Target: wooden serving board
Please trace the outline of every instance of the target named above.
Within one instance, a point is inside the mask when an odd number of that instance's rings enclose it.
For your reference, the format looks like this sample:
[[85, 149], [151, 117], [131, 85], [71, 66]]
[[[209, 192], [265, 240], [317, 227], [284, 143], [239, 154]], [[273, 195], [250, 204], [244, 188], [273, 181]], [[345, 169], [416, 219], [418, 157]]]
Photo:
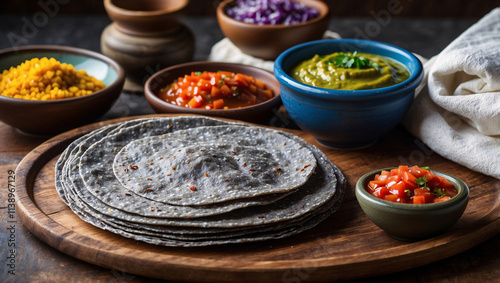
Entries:
[[[99, 229], [82, 221], [60, 200], [54, 185], [54, 166], [60, 154], [74, 139], [96, 128], [131, 118], [123, 118], [82, 127], [57, 136], [37, 147], [24, 158], [17, 168], [16, 177], [17, 205], [21, 221], [36, 236], [51, 246], [78, 259], [116, 270], [139, 275], [177, 281], [218, 282], [268, 282], [272, 281], [289, 282], [346, 280], [396, 272], [427, 264], [462, 252], [496, 235], [500, 230], [500, 181], [472, 171], [439, 156], [402, 129], [397, 129], [373, 146], [362, 150], [334, 150], [319, 146], [312, 137], [302, 131], [288, 130], [317, 146], [342, 170], [348, 181], [348, 186], [343, 205], [335, 214], [313, 229], [287, 239], [245, 244], [229, 245], [201, 248], [172, 248], [151, 245], [125, 238]], [[430, 239], [411, 243], [394, 240], [371, 222], [362, 211], [354, 196], [355, 183], [365, 172], [401, 164], [427, 165], [436, 170], [450, 173], [464, 180], [470, 187], [470, 201], [462, 218], [446, 234]]]

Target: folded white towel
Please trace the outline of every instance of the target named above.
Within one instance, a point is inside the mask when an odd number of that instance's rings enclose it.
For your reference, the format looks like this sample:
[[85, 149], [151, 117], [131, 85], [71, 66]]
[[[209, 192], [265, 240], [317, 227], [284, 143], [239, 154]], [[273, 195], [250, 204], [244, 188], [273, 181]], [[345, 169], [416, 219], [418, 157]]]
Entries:
[[469, 168], [500, 179], [500, 7], [491, 12], [456, 39], [439, 54], [424, 64], [427, 85], [417, 96], [408, 114], [405, 118], [404, 123], [408, 130], [433, 150], [443, 156]]
[[244, 53], [237, 47], [227, 38], [223, 38], [223, 39], [215, 44], [212, 48], [208, 58], [209, 61], [222, 62], [236, 63], [250, 65], [264, 69], [273, 72], [274, 61], [266, 60], [254, 57], [250, 55]]

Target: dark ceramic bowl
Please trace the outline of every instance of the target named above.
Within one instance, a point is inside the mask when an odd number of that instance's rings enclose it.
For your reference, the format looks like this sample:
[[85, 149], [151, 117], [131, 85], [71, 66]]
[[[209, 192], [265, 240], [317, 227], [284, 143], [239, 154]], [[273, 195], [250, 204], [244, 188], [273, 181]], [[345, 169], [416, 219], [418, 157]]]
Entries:
[[385, 168], [370, 172], [364, 175], [358, 180], [355, 190], [356, 197], [362, 209], [371, 221], [386, 232], [391, 236], [399, 240], [408, 241], [417, 241], [439, 235], [445, 232], [458, 221], [464, 212], [468, 203], [469, 197], [469, 188], [462, 180], [449, 174], [433, 171], [435, 175], [444, 177], [455, 186], [459, 193], [449, 200], [443, 202], [427, 204], [416, 204], [396, 203], [377, 198], [366, 191], [366, 184], [377, 174], [384, 170], [390, 170], [394, 168]]
[[[211, 116], [241, 120], [251, 122], [260, 122], [267, 118], [271, 112], [273, 108], [278, 107], [281, 102], [279, 86], [278, 82], [271, 72], [256, 67], [233, 63], [207, 62], [193, 62], [171, 66], [156, 73], [148, 79], [145, 85], [145, 95], [147, 100], [154, 110], [159, 113], [184, 113]], [[215, 72], [219, 70], [245, 74], [261, 80], [273, 91], [274, 97], [259, 104], [239, 108], [227, 109], [218, 109], [214, 110], [195, 108], [189, 108], [171, 104], [159, 98], [158, 95], [160, 89], [170, 84], [179, 77], [198, 71], [210, 71]]]
[[0, 51], [0, 71], [17, 66], [25, 61], [33, 58], [52, 57], [61, 62], [71, 64], [78, 70], [84, 69], [89, 74], [104, 82], [105, 88], [92, 94], [80, 97], [46, 101], [18, 99], [0, 95], [0, 120], [24, 133], [36, 135], [50, 135], [62, 132], [94, 120], [107, 112], [120, 95], [125, 79], [125, 73], [119, 64], [103, 55], [92, 51], [72, 47], [41, 45], [5, 49]]
[[[280, 84], [283, 104], [291, 117], [301, 129], [315, 137], [323, 145], [335, 148], [362, 148], [372, 144], [395, 127], [402, 119], [409, 108], [413, 99], [415, 89], [422, 81], [424, 74], [421, 62], [411, 53], [398, 47], [389, 44], [373, 41], [349, 39], [334, 39], [330, 40], [321, 40], [300, 44], [285, 51], [275, 60], [274, 73]], [[304, 60], [312, 58], [316, 54], [325, 55], [340, 51], [345, 52], [352, 52], [356, 51], [380, 55], [390, 58], [403, 64], [410, 71], [410, 77], [405, 81], [392, 86], [368, 90], [343, 90], [329, 89], [311, 86], [297, 81], [290, 76], [291, 70], [298, 64]]]
[[144, 36], [156, 36], [170, 33], [176, 30], [179, 26], [178, 21], [190, 0], [144, 0], [140, 1], [134, 0], [104, 0], [104, 6], [109, 17], [113, 20], [116, 25], [117, 29], [126, 34]]
[[315, 8], [320, 12], [319, 16], [306, 22], [298, 24], [288, 25], [281, 24], [277, 25], [259, 25], [238, 21], [228, 16], [225, 12], [228, 6], [232, 5], [235, 0], [225, 0], [218, 5], [217, 12], [217, 17], [220, 28], [226, 37], [243, 52], [249, 55], [264, 59], [274, 60], [280, 53], [293, 46], [305, 42], [320, 39], [328, 27], [329, 21], [329, 8], [324, 2], [313, 0], [298, 0], [311, 8]]

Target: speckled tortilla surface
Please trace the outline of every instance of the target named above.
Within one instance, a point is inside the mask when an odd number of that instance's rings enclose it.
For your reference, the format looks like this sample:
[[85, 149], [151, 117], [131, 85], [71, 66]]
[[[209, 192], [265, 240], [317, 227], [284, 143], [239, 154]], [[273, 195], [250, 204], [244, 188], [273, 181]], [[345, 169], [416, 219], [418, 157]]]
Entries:
[[137, 119], [105, 126], [75, 140], [61, 155], [56, 165], [56, 188], [63, 201], [83, 220], [95, 226], [122, 236], [153, 244], [168, 246], [189, 247], [241, 243], [277, 239], [294, 235], [311, 229], [337, 210], [342, 201], [345, 188], [345, 179], [340, 170], [317, 148], [292, 134], [270, 129], [197, 116], [181, 116]]
[[225, 126], [199, 127], [175, 132], [170, 134], [150, 137], [130, 142], [117, 153], [113, 166], [116, 177], [125, 188], [146, 198], [174, 205], [205, 205], [243, 198], [247, 198], [276, 193], [284, 193], [294, 190], [306, 182], [316, 167], [316, 159], [310, 150], [273, 130], [257, 127], [234, 125], [223, 125]]

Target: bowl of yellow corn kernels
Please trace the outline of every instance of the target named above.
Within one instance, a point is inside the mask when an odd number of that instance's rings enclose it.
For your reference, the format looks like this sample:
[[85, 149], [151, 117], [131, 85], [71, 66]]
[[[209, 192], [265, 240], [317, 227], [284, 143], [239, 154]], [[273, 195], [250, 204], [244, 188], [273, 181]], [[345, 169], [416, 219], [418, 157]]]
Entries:
[[118, 98], [122, 90], [125, 79], [125, 72], [119, 64], [104, 55], [88, 50], [64, 46], [41, 45], [12, 48], [0, 50], [0, 121], [13, 127], [24, 133], [36, 135], [53, 135], [93, 121], [107, 112]]

